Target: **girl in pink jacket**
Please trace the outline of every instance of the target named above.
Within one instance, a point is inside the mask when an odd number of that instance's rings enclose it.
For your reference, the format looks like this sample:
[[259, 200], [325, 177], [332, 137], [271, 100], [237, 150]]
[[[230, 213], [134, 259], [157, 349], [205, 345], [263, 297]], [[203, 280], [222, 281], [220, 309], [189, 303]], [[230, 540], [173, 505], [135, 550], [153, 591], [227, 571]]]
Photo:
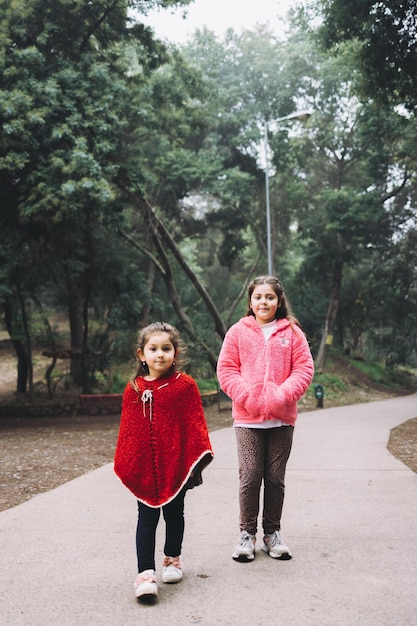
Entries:
[[248, 314], [231, 327], [225, 337], [218, 360], [217, 374], [221, 388], [232, 400], [232, 411], [237, 442], [239, 475], [240, 537], [232, 558], [238, 561], [250, 561], [254, 559], [261, 484], [263, 480], [263, 506], [262, 523], [264, 532], [262, 549], [274, 559], [291, 559], [291, 552], [280, 536], [281, 517], [284, 498], [286, 465], [291, 451], [294, 427], [297, 416], [297, 402], [310, 386], [314, 372], [313, 360], [307, 340], [298, 322], [292, 315], [289, 304], [286, 300], [281, 282], [273, 276], [261, 276], [253, 280], [248, 287]]

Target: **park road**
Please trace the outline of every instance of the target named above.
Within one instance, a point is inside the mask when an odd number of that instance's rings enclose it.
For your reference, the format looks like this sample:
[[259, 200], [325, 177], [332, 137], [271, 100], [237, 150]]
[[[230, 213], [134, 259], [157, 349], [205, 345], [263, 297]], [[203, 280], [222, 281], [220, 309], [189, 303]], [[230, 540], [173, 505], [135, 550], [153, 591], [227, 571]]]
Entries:
[[[257, 554], [253, 563], [237, 563], [230, 557], [238, 537], [238, 475], [233, 427], [211, 433], [215, 459], [205, 472], [203, 485], [187, 493], [183, 581], [176, 585], [159, 584], [159, 597], [155, 605], [141, 604], [134, 598], [136, 501], [115, 477], [111, 463], [0, 514], [0, 625], [5, 626], [149, 626], [156, 624], [218, 626], [288, 625], [295, 626], [415, 626], [417, 622], [417, 475], [389, 454], [386, 448], [391, 428], [417, 415], [417, 394], [371, 403], [301, 413], [296, 426], [293, 449], [288, 466], [282, 532], [295, 557], [289, 561], [276, 561], [260, 551], [261, 528], [258, 533]], [[161, 574], [162, 546], [164, 525], [162, 519], [158, 527], [157, 548], [158, 578]]]

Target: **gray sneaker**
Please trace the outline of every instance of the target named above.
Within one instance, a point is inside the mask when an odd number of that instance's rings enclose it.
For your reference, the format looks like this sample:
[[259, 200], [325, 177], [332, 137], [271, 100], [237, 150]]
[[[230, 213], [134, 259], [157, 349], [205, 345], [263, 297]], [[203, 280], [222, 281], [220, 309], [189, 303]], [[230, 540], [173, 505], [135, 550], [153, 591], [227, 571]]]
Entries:
[[236, 561], [245, 562], [254, 560], [255, 556], [255, 536], [250, 534], [246, 531], [241, 531], [238, 543], [231, 557]]
[[292, 558], [291, 552], [287, 545], [284, 543], [278, 531], [274, 531], [276, 532], [269, 534], [265, 534], [263, 538], [263, 543], [261, 549], [271, 556], [272, 558], [284, 560], [288, 560]]

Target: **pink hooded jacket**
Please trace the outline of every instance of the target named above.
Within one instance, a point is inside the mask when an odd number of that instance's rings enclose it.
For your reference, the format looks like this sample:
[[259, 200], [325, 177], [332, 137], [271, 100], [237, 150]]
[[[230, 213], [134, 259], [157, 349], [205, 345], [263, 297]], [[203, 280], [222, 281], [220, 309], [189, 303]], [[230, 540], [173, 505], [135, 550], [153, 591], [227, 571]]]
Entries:
[[266, 344], [261, 327], [253, 316], [246, 316], [233, 325], [226, 334], [219, 356], [217, 368], [218, 379], [222, 389], [232, 400], [232, 413], [235, 421], [241, 423], [257, 423], [272, 419], [279, 419], [288, 424], [294, 425], [297, 418], [297, 402], [310, 386], [314, 373], [314, 365], [309, 346], [303, 331], [297, 326], [291, 326], [288, 319], [277, 320], [277, 325]]

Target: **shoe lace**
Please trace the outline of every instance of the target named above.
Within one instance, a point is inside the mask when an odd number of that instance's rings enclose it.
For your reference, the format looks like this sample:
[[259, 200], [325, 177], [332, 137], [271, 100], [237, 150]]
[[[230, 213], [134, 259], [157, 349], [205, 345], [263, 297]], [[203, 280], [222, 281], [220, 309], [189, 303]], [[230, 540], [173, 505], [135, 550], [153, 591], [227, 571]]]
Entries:
[[249, 534], [247, 533], [242, 533], [239, 543], [241, 548], [248, 549], [253, 549], [253, 544], [254, 544], [253, 540]]
[[270, 542], [270, 547], [272, 547], [278, 544], [278, 545], [283, 544], [280, 535], [278, 531], [276, 531], [268, 538], [269, 544]]
[[163, 567], [167, 567], [171, 565], [172, 565], [177, 569], [181, 569], [181, 567], [180, 556], [175, 557], [165, 556], [164, 559], [163, 563]]
[[141, 572], [138, 574], [134, 584], [135, 587], [137, 587], [143, 583], [146, 582], [156, 583], [156, 577], [154, 573], [147, 572], [145, 571], [146, 572]]

